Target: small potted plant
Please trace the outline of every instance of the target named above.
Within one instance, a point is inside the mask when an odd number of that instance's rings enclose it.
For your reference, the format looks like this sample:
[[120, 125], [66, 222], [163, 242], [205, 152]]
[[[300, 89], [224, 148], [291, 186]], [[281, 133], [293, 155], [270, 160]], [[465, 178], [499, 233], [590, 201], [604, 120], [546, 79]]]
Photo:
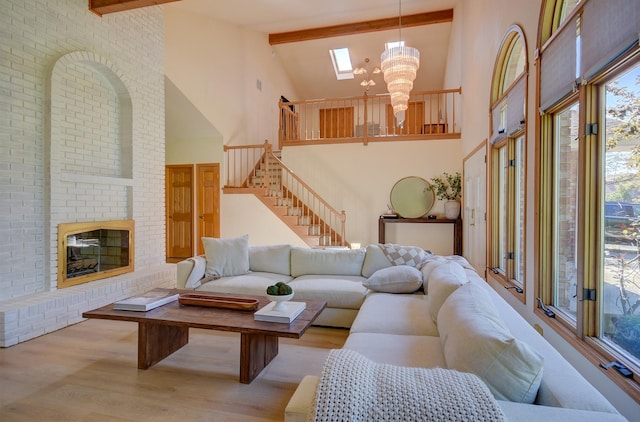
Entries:
[[462, 185], [462, 179], [460, 171], [454, 174], [450, 174], [445, 171], [441, 177], [435, 177], [431, 179], [435, 187], [436, 196], [438, 199], [446, 201], [444, 205], [445, 217], [449, 219], [457, 219], [460, 214], [460, 205]]

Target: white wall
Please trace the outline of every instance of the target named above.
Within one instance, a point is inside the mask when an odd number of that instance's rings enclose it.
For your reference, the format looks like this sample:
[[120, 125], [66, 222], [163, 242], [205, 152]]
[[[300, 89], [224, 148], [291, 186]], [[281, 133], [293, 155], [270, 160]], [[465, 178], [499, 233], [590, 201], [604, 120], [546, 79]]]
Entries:
[[[167, 163], [182, 164], [213, 162], [221, 162], [221, 185], [226, 181], [226, 166], [223, 149], [223, 145], [239, 145], [262, 144], [266, 139], [277, 146], [279, 117], [278, 101], [281, 95], [290, 98], [297, 97], [278, 57], [273, 54], [266, 34], [250, 31], [235, 25], [176, 9], [165, 5], [165, 38], [166, 75], [171, 81], [210, 123], [217, 132], [210, 138], [196, 138], [168, 139]], [[231, 237], [248, 233], [250, 244], [285, 243], [304, 245], [277, 217], [253, 212], [254, 207], [265, 207], [256, 198], [234, 195], [225, 195], [220, 192], [220, 224], [222, 237]]]
[[[225, 145], [262, 144], [266, 138], [275, 143], [277, 139], [278, 123], [278, 101], [281, 95], [291, 98], [295, 97], [295, 93], [277, 56], [273, 55], [266, 34], [247, 30], [235, 25], [180, 10], [167, 5], [165, 9], [165, 41], [166, 75], [185, 95], [221, 134]], [[259, 80], [262, 87], [257, 87]]]
[[[49, 256], [56, 234], [49, 235], [47, 225], [55, 226], [59, 221], [51, 218], [51, 213], [76, 221], [90, 221], [96, 216], [103, 218], [121, 218], [127, 216], [136, 220], [136, 269], [142, 270], [164, 264], [164, 100], [163, 77], [163, 24], [161, 8], [154, 7], [99, 17], [89, 11], [86, 2], [74, 0], [47, 1], [43, 0], [0, 0], [0, 25], [4, 34], [0, 51], [0, 109], [0, 215], [0, 301], [47, 290], [50, 265], [56, 254]], [[65, 126], [73, 140], [67, 147], [90, 150], [105, 140], [101, 127], [93, 128], [100, 134], [93, 138], [89, 131], [73, 129], [74, 122], [86, 120], [74, 117], [93, 112], [83, 105], [71, 111], [51, 114], [56, 121], [49, 123], [49, 88], [53, 83], [51, 73], [57, 60], [71, 52], [88, 52], [82, 59], [100, 65], [108, 65], [122, 80], [131, 98], [133, 118], [132, 133], [134, 144], [123, 161], [129, 162], [133, 159], [133, 168], [123, 172], [113, 163], [113, 171], [92, 175], [92, 185], [85, 184], [87, 167], [74, 170], [71, 158], [64, 166], [51, 166], [48, 160], [61, 158], [60, 150], [49, 151], [49, 131], [53, 128], [53, 136], [57, 135], [57, 127]], [[67, 173], [74, 188], [52, 186], [58, 198], [66, 197], [49, 206], [48, 174], [49, 170]], [[123, 209], [104, 209], [100, 196], [93, 193], [87, 187], [118, 197]], [[64, 84], [71, 81], [90, 90], [86, 76], [70, 72], [65, 83], [57, 78], [55, 85], [64, 90]], [[101, 88], [95, 88], [98, 95], [107, 94], [112, 81], [105, 80]], [[123, 197], [123, 185], [132, 191], [128, 198]], [[53, 173], [57, 181], [61, 173]], [[100, 167], [110, 166], [101, 162]]]
[[[390, 202], [390, 194], [394, 184], [404, 177], [417, 176], [428, 180], [445, 172], [453, 173], [462, 170], [461, 140], [432, 140], [427, 141], [372, 142], [368, 144], [322, 145], [286, 148], [283, 152], [283, 161], [337, 210], [347, 212], [346, 237], [349, 242], [357, 242], [365, 245], [378, 242], [378, 218]], [[409, 225], [388, 225], [386, 241], [424, 247], [438, 253], [451, 254], [453, 250], [453, 227], [446, 225], [413, 224]], [[443, 214], [443, 202], [438, 200], [430, 213]]]
[[[527, 149], [527, 182], [526, 263], [534, 263], [534, 221], [535, 119], [535, 77], [534, 56], [536, 47], [538, 22], [542, 0], [531, 1], [493, 0], [460, 1], [454, 12], [455, 16], [451, 35], [452, 43], [449, 57], [446, 81], [450, 86], [461, 77], [463, 103], [462, 120], [462, 149], [465, 155], [469, 154], [481, 141], [489, 136], [489, 115], [490, 87], [496, 55], [505, 34], [510, 25], [519, 24], [525, 33], [529, 66]], [[532, 324], [539, 324], [544, 330], [544, 336], [553, 345], [631, 421], [640, 413], [640, 405], [630, 398], [599, 370], [534, 314], [535, 302], [535, 292], [534, 265], [528, 265], [525, 279], [527, 295], [525, 305], [520, 302], [499, 285], [493, 286], [508, 302]]]

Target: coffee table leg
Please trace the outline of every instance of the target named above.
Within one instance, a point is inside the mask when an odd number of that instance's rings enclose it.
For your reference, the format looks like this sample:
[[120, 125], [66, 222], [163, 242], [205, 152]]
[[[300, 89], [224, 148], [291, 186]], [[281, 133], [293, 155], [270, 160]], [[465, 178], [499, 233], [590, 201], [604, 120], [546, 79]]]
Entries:
[[138, 335], [138, 369], [147, 369], [160, 361], [188, 343], [188, 327], [157, 324], [153, 323], [139, 322]]
[[278, 337], [264, 334], [241, 333], [240, 364], [240, 383], [250, 384], [256, 376], [265, 368], [278, 353]]

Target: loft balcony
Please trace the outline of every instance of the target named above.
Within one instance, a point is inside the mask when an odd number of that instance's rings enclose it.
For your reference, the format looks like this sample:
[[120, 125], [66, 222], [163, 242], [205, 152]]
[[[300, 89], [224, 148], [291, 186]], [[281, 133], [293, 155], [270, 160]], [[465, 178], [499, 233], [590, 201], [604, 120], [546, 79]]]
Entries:
[[442, 139], [453, 139], [460, 138], [460, 127], [457, 120], [460, 109], [461, 88], [449, 90], [415, 92], [411, 95], [406, 113], [405, 121], [402, 127], [397, 126], [388, 94], [370, 96], [366, 94], [362, 96], [289, 102], [280, 100], [279, 147], [336, 143], [364, 143], [384, 141]]

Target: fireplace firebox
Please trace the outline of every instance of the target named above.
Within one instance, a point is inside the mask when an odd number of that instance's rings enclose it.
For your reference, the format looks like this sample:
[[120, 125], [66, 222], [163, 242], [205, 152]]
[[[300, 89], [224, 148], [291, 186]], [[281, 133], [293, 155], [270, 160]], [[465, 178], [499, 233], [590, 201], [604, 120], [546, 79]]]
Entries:
[[134, 220], [119, 220], [114, 221], [71, 223], [63, 223], [58, 225], [58, 288], [63, 288], [134, 271]]

